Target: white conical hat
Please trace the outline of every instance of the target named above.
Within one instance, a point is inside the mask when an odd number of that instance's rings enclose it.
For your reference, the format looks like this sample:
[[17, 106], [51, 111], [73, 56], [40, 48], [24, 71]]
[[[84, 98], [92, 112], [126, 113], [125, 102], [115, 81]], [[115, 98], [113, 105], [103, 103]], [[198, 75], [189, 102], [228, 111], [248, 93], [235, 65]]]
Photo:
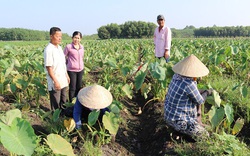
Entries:
[[84, 106], [91, 109], [100, 109], [104, 108], [108, 106], [112, 103], [113, 98], [111, 94], [108, 90], [103, 87], [99, 85], [95, 84], [95, 85], [85, 87], [80, 90], [77, 97], [78, 97], [79, 102]]
[[188, 77], [202, 77], [208, 75], [209, 71], [208, 69], [195, 55], [191, 54], [191, 55], [187, 57], [172, 67], [174, 68], [172, 68], [175, 73]]

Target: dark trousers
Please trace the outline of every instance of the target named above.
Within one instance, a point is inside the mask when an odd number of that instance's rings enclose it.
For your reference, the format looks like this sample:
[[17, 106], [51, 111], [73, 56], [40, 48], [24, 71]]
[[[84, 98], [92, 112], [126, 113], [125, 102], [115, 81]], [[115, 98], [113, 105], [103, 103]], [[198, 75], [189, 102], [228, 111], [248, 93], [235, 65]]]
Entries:
[[61, 90], [55, 90], [49, 91], [50, 98], [51, 110], [53, 111], [59, 108], [60, 109], [64, 109], [64, 108], [63, 104], [66, 103], [67, 95], [66, 96], [67, 87], [64, 87], [66, 88], [62, 88]]
[[82, 79], [84, 70], [83, 70], [79, 72], [74, 72], [68, 71], [68, 74], [70, 78], [69, 91], [69, 102], [72, 102], [72, 99], [77, 96], [77, 95], [79, 91], [82, 87]]

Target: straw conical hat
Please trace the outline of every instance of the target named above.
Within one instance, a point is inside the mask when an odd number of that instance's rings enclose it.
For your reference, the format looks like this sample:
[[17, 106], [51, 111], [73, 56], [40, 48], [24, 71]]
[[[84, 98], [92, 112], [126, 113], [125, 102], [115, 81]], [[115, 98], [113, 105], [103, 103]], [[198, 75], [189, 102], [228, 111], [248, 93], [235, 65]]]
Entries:
[[208, 75], [209, 71], [208, 69], [195, 55], [191, 54], [191, 55], [187, 57], [172, 67], [174, 68], [172, 68], [175, 73], [188, 77], [202, 77]]
[[106, 107], [110, 105], [111, 104], [113, 99], [111, 94], [108, 90], [101, 86], [94, 84], [96, 85], [86, 87], [81, 89], [78, 94], [78, 96], [77, 96], [80, 103], [84, 106], [91, 109], [101, 109]]

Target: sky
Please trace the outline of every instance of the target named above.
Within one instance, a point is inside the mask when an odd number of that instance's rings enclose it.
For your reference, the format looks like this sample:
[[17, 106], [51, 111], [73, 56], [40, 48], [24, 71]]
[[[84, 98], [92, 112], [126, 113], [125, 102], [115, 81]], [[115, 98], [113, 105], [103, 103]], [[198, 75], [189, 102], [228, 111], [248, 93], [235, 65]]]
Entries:
[[71, 35], [76, 30], [80, 31], [84, 35], [88, 35], [97, 34], [97, 29], [101, 27], [112, 23], [123, 24], [128, 21], [137, 21], [152, 22], [157, 24], [156, 19], [157, 15], [161, 14], [165, 16], [165, 24], [171, 28], [182, 29], [193, 24], [196, 28], [205, 27], [210, 27], [214, 25], [219, 26], [250, 26], [250, 0], [0, 0], [0, 28], [23, 28], [37, 30], [48, 31], [51, 27], [56, 26], [61, 28], [62, 32]]

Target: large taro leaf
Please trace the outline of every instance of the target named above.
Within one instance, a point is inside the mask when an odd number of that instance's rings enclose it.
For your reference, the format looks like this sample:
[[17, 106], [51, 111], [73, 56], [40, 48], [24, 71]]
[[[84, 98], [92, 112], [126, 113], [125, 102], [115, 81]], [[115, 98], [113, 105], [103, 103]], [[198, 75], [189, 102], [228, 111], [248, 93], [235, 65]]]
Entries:
[[89, 112], [88, 119], [88, 124], [91, 126], [93, 126], [96, 122], [98, 119], [100, 112], [100, 110], [93, 110], [90, 114]]
[[18, 155], [23, 155], [28, 156], [32, 155], [37, 145], [36, 142], [36, 136], [33, 129], [28, 121], [25, 120], [20, 118], [15, 118], [10, 125], [10, 126], [3, 124], [5, 123], [0, 122], [0, 129], [1, 127], [0, 134], [1, 142], [5, 148], [9, 151]]
[[17, 117], [21, 118], [22, 117], [21, 112], [19, 109], [12, 109], [14, 110], [10, 110], [6, 112], [6, 115], [1, 117], [1, 121], [5, 123], [5, 124], [10, 126], [13, 120]]
[[217, 107], [220, 107], [221, 99], [219, 93], [215, 90], [213, 90], [212, 95], [213, 96], [208, 96], [206, 100], [208, 103], [213, 105]]
[[166, 76], [166, 69], [160, 66], [161, 65], [157, 62], [153, 63], [151, 63], [150, 66], [150, 71], [153, 77], [154, 78], [160, 81], [164, 81]]
[[131, 86], [127, 84], [125, 84], [122, 88], [123, 92], [127, 95], [129, 99], [133, 99], [132, 98], [133, 91]]
[[135, 76], [135, 86], [137, 92], [141, 87], [143, 83], [147, 73], [145, 72], [139, 71], [137, 74], [136, 78]]
[[75, 156], [75, 153], [74, 155], [73, 150], [71, 144], [68, 142], [63, 138], [60, 135], [56, 134], [50, 134], [47, 136], [47, 140], [45, 139], [46, 142], [52, 150], [54, 154], [59, 154], [69, 156]]
[[107, 129], [108, 130], [110, 134], [116, 135], [117, 132], [119, 127], [119, 122], [118, 117], [116, 117], [114, 113], [110, 112], [105, 112], [105, 114], [103, 116], [102, 121], [104, 125], [105, 129]]
[[210, 111], [208, 113], [209, 115], [209, 119], [211, 123], [213, 128], [216, 128], [218, 125], [219, 127], [219, 125], [223, 119], [225, 114], [223, 107], [219, 107], [219, 108], [212, 106]]
[[243, 127], [244, 123], [244, 119], [238, 118], [236, 121], [232, 131], [233, 136], [234, 135], [241, 131], [241, 130]]

